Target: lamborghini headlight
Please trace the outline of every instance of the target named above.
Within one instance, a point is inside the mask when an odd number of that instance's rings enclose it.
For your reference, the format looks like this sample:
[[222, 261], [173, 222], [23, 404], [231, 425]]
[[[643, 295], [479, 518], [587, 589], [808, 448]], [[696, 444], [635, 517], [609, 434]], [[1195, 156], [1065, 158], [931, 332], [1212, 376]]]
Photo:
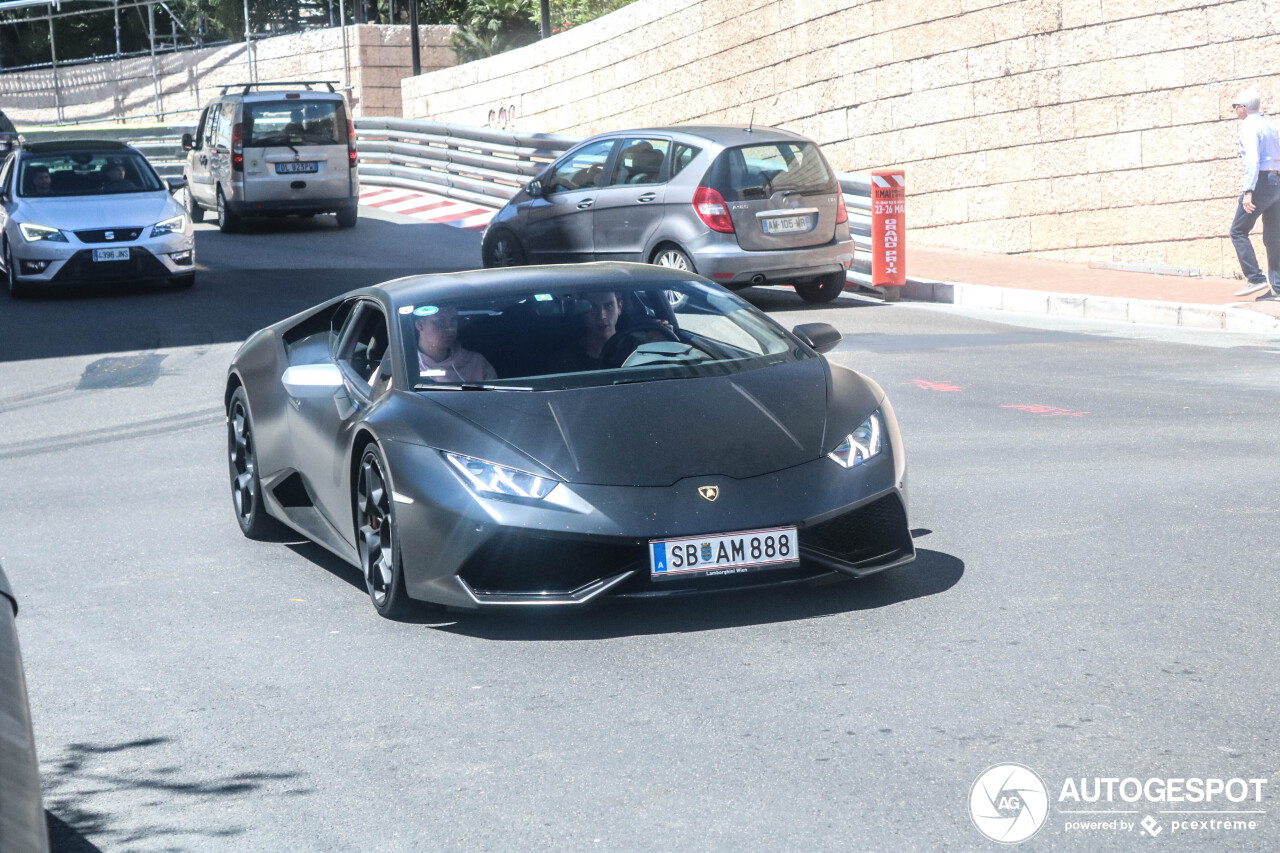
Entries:
[[182, 232], [185, 226], [186, 214], [180, 214], [171, 218], [162, 221], [152, 226], [150, 236], [154, 238], [163, 235]]
[[444, 456], [461, 474], [465, 482], [477, 493], [490, 496], [541, 499], [546, 497], [556, 485], [556, 481], [516, 469], [458, 454], [444, 452]]
[[846, 436], [839, 446], [829, 454], [829, 458], [846, 468], [850, 468], [860, 465], [881, 452], [883, 448], [883, 426], [881, 413], [875, 412], [852, 433]]
[[28, 242], [48, 241], [53, 242], [68, 242], [66, 236], [58, 229], [43, 225], [31, 223], [20, 223], [19, 228], [24, 239]]

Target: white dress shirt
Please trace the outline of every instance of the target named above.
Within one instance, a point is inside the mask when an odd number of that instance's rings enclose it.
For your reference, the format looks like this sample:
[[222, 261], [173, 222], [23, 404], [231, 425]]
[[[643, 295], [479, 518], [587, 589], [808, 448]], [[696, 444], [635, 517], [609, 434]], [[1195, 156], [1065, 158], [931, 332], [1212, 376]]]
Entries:
[[1255, 189], [1259, 171], [1280, 171], [1280, 134], [1272, 123], [1259, 113], [1251, 113], [1241, 122], [1240, 135], [1240, 152], [1245, 168], [1244, 184], [1241, 192], [1250, 192]]

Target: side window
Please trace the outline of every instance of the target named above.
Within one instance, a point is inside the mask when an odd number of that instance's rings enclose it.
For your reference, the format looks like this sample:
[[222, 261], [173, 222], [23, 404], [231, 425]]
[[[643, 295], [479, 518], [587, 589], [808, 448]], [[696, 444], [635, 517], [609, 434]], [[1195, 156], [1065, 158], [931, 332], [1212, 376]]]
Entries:
[[220, 108], [216, 104], [208, 107], [208, 117], [205, 124], [203, 140], [202, 139], [203, 147], [211, 147], [215, 144], [218, 121], [220, 116]]
[[222, 147], [230, 147], [231, 143], [231, 134], [235, 116], [236, 106], [236, 102], [228, 102], [222, 105], [216, 133], [216, 140], [218, 145]]
[[12, 155], [5, 160], [2, 168], [0, 168], [0, 193], [12, 197], [12, 188], [9, 182], [14, 171], [14, 164], [18, 157]]
[[696, 147], [680, 143], [676, 143], [673, 148], [670, 177], [674, 178], [678, 174], [700, 153], [701, 149]]
[[207, 130], [208, 120], [211, 108], [207, 107], [202, 111], [194, 138], [194, 147], [198, 149], [204, 147], [204, 141]]
[[616, 140], [602, 140], [580, 149], [556, 167], [549, 180], [544, 182], [548, 194], [602, 186], [604, 182], [604, 168]]
[[362, 303], [359, 312], [351, 322], [351, 328], [344, 336], [337, 361], [340, 366], [346, 369], [359, 388], [366, 393], [370, 393], [384, 358], [389, 357], [389, 345], [388, 324], [380, 309], [368, 303]]
[[669, 140], [659, 139], [629, 139], [624, 142], [617, 159], [609, 185], [647, 184], [658, 183], [663, 179], [662, 174], [670, 145]]

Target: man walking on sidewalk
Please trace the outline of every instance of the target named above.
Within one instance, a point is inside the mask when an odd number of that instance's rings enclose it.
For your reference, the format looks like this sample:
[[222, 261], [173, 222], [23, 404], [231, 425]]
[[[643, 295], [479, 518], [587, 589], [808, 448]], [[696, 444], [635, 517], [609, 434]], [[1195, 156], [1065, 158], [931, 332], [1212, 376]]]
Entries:
[[[1238, 94], [1233, 107], [1237, 118], [1241, 120], [1240, 135], [1240, 149], [1245, 171], [1243, 189], [1230, 233], [1247, 286], [1234, 295], [1243, 296], [1265, 289], [1270, 291], [1260, 299], [1280, 299], [1280, 135], [1272, 124], [1259, 112], [1260, 100], [1257, 90], [1247, 89]], [[1268, 273], [1263, 275], [1248, 235], [1260, 216], [1263, 223], [1263, 240], [1268, 262]]]

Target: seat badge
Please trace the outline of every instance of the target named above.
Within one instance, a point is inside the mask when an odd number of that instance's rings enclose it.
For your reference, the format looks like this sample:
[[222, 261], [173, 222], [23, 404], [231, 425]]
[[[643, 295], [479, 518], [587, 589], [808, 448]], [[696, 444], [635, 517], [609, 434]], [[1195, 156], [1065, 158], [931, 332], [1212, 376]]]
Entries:
[[104, 236], [106, 240], [110, 241], [115, 239], [115, 235], [114, 231], [106, 231]]
[[702, 486], [698, 488], [698, 493], [707, 500], [713, 502], [718, 498], [719, 492], [718, 486], [712, 485]]

